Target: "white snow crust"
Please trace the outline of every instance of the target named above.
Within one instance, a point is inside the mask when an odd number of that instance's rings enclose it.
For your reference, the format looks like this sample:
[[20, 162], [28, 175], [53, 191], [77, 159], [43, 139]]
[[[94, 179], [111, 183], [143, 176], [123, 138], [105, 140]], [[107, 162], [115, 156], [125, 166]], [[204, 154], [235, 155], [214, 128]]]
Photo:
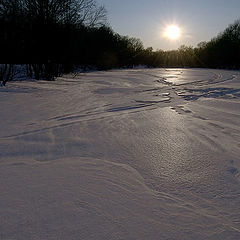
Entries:
[[240, 240], [240, 71], [232, 71], [201, 69], [135, 69], [71, 74], [60, 77], [54, 82], [38, 81], [11, 82], [0, 88], [0, 118], [1, 122], [0, 139], [0, 239], [7, 240], [45, 239], [118, 240], [122, 239], [177, 240], [217, 240]]

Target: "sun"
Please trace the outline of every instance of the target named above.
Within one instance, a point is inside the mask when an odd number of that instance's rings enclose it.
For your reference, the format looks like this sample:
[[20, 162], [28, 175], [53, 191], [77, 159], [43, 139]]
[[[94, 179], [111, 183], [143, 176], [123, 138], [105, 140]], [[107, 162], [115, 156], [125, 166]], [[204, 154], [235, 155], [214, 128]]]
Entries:
[[180, 28], [178, 26], [174, 25], [172, 25], [168, 26], [165, 30], [165, 35], [164, 33], [165, 37], [166, 37], [171, 40], [175, 40], [179, 38], [180, 36]]

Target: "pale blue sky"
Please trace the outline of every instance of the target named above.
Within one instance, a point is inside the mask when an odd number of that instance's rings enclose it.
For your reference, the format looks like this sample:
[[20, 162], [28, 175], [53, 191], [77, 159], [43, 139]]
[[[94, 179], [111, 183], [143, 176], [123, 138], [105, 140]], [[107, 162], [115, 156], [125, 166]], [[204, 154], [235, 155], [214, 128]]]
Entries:
[[[175, 49], [184, 44], [187, 45], [196, 46], [200, 42], [209, 40], [227, 27], [231, 23], [240, 18], [240, 0], [99, 0], [100, 3], [104, 4], [108, 12], [108, 19], [109, 23], [114, 30], [120, 34], [140, 38], [143, 42], [145, 47], [151, 46], [155, 49]], [[166, 26], [173, 23], [174, 23], [180, 27], [182, 31], [182, 35], [180, 39], [176, 41], [170, 41], [162, 37], [161, 33]]]

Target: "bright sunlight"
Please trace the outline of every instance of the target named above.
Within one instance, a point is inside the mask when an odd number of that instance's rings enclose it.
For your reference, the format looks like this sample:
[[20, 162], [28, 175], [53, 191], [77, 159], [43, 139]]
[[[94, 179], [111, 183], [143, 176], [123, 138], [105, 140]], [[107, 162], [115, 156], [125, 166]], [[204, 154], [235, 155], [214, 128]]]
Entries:
[[171, 25], [167, 27], [165, 31], [165, 37], [166, 37], [171, 40], [175, 40], [179, 38], [180, 36], [180, 28], [178, 26], [174, 25]]

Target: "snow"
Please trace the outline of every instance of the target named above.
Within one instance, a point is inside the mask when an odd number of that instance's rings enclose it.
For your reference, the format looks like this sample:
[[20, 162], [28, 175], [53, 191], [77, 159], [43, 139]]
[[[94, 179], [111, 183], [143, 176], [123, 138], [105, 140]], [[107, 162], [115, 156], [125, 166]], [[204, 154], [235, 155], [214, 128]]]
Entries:
[[135, 69], [71, 74], [58, 78], [56, 82], [36, 81], [11, 82], [0, 88], [1, 114], [0, 147], [0, 239], [142, 239], [235, 239], [240, 239], [240, 127], [239, 123], [240, 111], [240, 72], [232, 71], [201, 69]]

